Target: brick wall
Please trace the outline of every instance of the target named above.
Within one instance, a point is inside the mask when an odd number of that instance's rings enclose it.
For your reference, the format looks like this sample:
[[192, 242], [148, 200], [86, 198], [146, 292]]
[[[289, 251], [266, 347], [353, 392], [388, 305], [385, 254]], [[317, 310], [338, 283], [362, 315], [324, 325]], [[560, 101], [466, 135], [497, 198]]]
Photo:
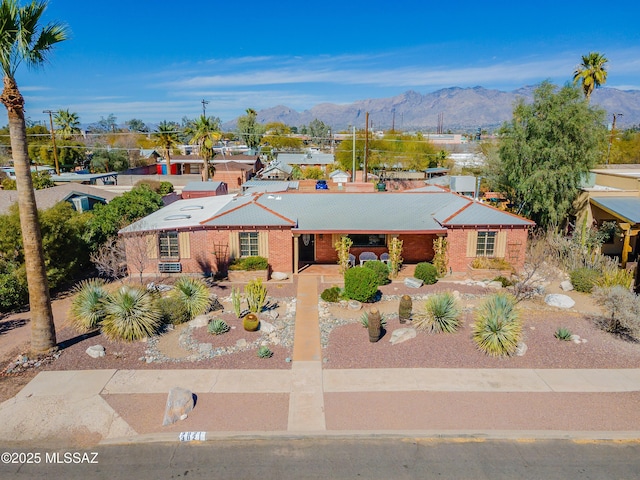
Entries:
[[286, 229], [282, 230], [269, 230], [268, 245], [269, 250], [268, 259], [272, 271], [276, 271], [290, 273], [293, 271], [293, 236], [290, 229]]

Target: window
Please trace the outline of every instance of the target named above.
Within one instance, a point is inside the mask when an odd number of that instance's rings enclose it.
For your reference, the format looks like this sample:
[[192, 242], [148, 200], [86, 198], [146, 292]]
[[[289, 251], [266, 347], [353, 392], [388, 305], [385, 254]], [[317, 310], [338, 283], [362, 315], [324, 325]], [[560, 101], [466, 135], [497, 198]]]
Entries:
[[353, 242], [353, 247], [384, 247], [386, 244], [386, 238], [385, 234], [353, 234], [348, 236]]
[[159, 236], [159, 248], [160, 258], [179, 258], [179, 251], [178, 232], [162, 232]]
[[258, 232], [239, 232], [240, 254], [241, 257], [254, 256], [259, 256], [258, 237]]
[[477, 237], [476, 256], [492, 257], [494, 256], [495, 248], [496, 232], [478, 232]]

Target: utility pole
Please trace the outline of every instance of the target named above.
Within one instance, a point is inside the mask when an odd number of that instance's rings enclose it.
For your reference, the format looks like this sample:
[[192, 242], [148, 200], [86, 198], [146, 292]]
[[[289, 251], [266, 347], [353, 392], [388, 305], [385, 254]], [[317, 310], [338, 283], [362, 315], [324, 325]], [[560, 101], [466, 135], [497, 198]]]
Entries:
[[352, 151], [353, 155], [352, 176], [352, 182], [356, 182], [356, 129], [355, 124], [352, 128], [353, 130], [353, 134]]
[[618, 116], [623, 116], [623, 114], [621, 113], [613, 113], [613, 119], [611, 131], [609, 140], [607, 156], [607, 160], [606, 164], [609, 165], [610, 159], [610, 155], [611, 147], [615, 129], [616, 124], [616, 120]]
[[210, 102], [203, 99], [202, 98], [201, 103], [202, 103], [203, 117], [206, 117], [206, 105]]
[[365, 119], [365, 142], [364, 151], [363, 174], [363, 182], [367, 183], [367, 171], [368, 149], [368, 140], [369, 118], [369, 112], [366, 112]]
[[58, 159], [57, 150], [55, 139], [55, 135], [53, 125], [52, 114], [53, 114], [52, 110], [44, 110], [43, 113], [47, 113], [49, 114], [50, 122], [50, 130], [53, 147], [53, 152], [55, 164], [56, 175], [60, 175], [59, 163]]
[[392, 109], [392, 133], [395, 133], [395, 109], [396, 108]]

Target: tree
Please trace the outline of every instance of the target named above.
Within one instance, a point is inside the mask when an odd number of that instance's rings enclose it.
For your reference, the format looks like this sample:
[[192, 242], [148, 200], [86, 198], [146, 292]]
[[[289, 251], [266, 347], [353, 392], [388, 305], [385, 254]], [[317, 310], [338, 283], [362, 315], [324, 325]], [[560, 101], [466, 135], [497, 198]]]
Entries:
[[585, 97], [588, 101], [594, 89], [606, 83], [607, 73], [605, 65], [609, 60], [603, 55], [596, 52], [591, 52], [587, 55], [583, 55], [581, 64], [575, 69], [573, 79], [574, 85], [580, 83]]
[[56, 336], [45, 266], [41, 235], [30, 170], [24, 111], [24, 99], [19, 90], [15, 77], [18, 66], [24, 61], [27, 66], [35, 68], [42, 66], [54, 45], [67, 39], [67, 28], [63, 24], [52, 22], [42, 27], [40, 21], [47, 5], [44, 1], [34, 1], [24, 6], [19, 6], [17, 0], [2, 0], [0, 7], [0, 63], [4, 77], [4, 86], [0, 101], [7, 107], [12, 152], [17, 182], [21, 229], [23, 238], [31, 317], [31, 351], [36, 354], [49, 351], [56, 346]]
[[265, 125], [265, 134], [262, 139], [262, 145], [266, 145], [270, 147], [271, 150], [297, 150], [302, 148], [303, 144], [301, 139], [291, 136], [291, 128], [282, 122], [272, 122]]
[[245, 142], [247, 146], [253, 150], [256, 150], [259, 146], [265, 130], [263, 125], [257, 123], [257, 112], [250, 108], [246, 110], [246, 115], [239, 117], [237, 124], [237, 129], [239, 137]]
[[110, 149], [104, 148], [97, 148], [95, 151], [91, 159], [90, 165], [93, 172], [107, 173], [113, 171], [123, 171], [129, 168], [129, 158], [127, 152], [123, 150]]
[[195, 120], [189, 123], [186, 129], [186, 133], [190, 136], [189, 144], [198, 145], [200, 155], [203, 159], [203, 166], [202, 175], [203, 181], [208, 181], [209, 177], [213, 177], [215, 173], [215, 168], [208, 162], [215, 156], [214, 145], [221, 139], [220, 128], [220, 120], [215, 118], [202, 115]]
[[101, 116], [99, 121], [91, 125], [91, 129], [97, 132], [103, 132], [101, 133], [110, 132], [115, 132], [117, 127], [117, 117], [111, 113], [105, 118]]
[[161, 121], [157, 129], [153, 134], [156, 144], [162, 148], [166, 163], [167, 175], [171, 174], [171, 152], [178, 143], [179, 142], [178, 135], [178, 127], [176, 124], [165, 121]]
[[78, 114], [70, 112], [67, 108], [67, 110], [59, 110], [54, 114], [53, 121], [59, 128], [58, 132], [62, 135], [64, 139], [71, 139], [73, 135], [80, 133], [80, 124]]
[[331, 128], [323, 122], [317, 118], [310, 122], [307, 130], [312, 142], [322, 147], [330, 144], [330, 134]]
[[125, 124], [131, 132], [136, 132], [146, 133], [150, 130], [142, 120], [134, 118], [133, 119], [126, 121]]
[[592, 106], [582, 100], [579, 90], [568, 85], [558, 90], [556, 86], [545, 81], [534, 92], [533, 103], [526, 105], [522, 99], [515, 106], [512, 120], [500, 128], [499, 160], [490, 174], [490, 182], [494, 188], [504, 193], [522, 214], [530, 218], [543, 228], [561, 224], [565, 221], [577, 194], [581, 180], [601, 157], [606, 139], [606, 131], [603, 125], [605, 112]]

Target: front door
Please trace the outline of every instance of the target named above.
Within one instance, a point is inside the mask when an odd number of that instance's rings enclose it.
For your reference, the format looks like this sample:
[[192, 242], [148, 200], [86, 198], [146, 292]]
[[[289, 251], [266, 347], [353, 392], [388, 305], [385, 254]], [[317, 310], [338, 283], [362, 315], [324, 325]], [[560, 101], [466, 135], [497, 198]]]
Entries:
[[314, 234], [302, 234], [298, 237], [299, 247], [299, 262], [315, 262], [315, 238]]

